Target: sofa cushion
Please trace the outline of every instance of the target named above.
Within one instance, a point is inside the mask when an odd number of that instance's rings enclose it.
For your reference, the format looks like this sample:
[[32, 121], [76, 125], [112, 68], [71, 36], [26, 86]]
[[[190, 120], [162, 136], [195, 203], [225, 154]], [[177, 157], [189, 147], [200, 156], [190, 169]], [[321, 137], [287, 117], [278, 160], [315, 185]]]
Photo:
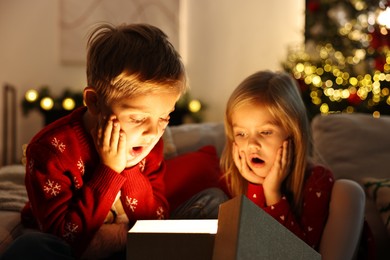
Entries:
[[375, 118], [368, 114], [356, 114], [333, 114], [325, 116], [319, 115], [314, 118], [312, 122], [313, 142], [316, 149], [313, 153], [313, 158], [317, 161], [326, 164], [329, 168], [333, 170], [336, 179], [343, 178], [352, 179], [359, 182], [364, 177], [387, 178], [389, 175], [388, 167], [384, 166], [389, 164], [390, 152], [390, 116], [382, 116], [379, 118]]
[[219, 166], [219, 160], [214, 146], [206, 146], [199, 149], [198, 151], [185, 153], [166, 161], [167, 168], [165, 176], [166, 186], [166, 194], [172, 210], [177, 209], [175, 208], [197, 193], [205, 189], [213, 187], [219, 187], [224, 188], [221, 178], [221, 172]]
[[199, 124], [199, 123], [179, 125], [180, 126], [171, 126], [170, 129], [171, 134], [174, 145], [175, 145], [177, 154], [181, 154], [197, 150], [204, 146], [209, 145], [213, 145], [216, 149], [218, 156], [220, 156], [222, 152], [225, 142], [225, 137], [224, 126], [222, 122], [206, 122]]
[[165, 159], [169, 159], [175, 157], [173, 156], [177, 156], [177, 152], [176, 147], [174, 143], [170, 127], [167, 127], [164, 132], [163, 136], [162, 136], [164, 143], [164, 147], [163, 154]]
[[22, 231], [22, 227], [20, 223], [20, 211], [26, 202], [27, 200], [27, 193], [24, 187], [24, 179], [25, 167], [22, 165], [9, 165], [0, 168], [0, 242], [0, 256], [5, 249], [9, 246], [16, 237], [20, 235]]
[[365, 189], [366, 194], [369, 199], [373, 200], [384, 224], [386, 228], [389, 235], [390, 235], [390, 179], [365, 178], [361, 181]]

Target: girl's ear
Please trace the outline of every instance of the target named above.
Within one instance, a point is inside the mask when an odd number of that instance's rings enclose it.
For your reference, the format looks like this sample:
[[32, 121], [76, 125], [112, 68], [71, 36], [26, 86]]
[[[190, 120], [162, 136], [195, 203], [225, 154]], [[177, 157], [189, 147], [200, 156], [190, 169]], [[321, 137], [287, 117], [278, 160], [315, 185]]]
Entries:
[[96, 115], [100, 113], [100, 106], [98, 96], [94, 88], [90, 87], [86, 87], [83, 92], [83, 98], [86, 105], [88, 109], [92, 114]]

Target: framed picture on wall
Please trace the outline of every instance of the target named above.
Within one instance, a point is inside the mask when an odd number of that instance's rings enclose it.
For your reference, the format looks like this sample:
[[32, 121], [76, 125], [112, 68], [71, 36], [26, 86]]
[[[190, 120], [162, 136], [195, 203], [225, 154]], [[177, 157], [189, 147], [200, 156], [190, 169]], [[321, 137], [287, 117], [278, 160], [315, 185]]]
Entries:
[[117, 25], [125, 23], [148, 23], [156, 26], [163, 30], [168, 36], [175, 48], [179, 49], [179, 24], [180, 0], [144, 0], [140, 1], [134, 0], [87, 0], [83, 1], [75, 0], [60, 0], [60, 19], [59, 23], [60, 29], [60, 58], [62, 63], [69, 64], [84, 64], [86, 60], [86, 47], [88, 35], [90, 32], [98, 23], [107, 22]]

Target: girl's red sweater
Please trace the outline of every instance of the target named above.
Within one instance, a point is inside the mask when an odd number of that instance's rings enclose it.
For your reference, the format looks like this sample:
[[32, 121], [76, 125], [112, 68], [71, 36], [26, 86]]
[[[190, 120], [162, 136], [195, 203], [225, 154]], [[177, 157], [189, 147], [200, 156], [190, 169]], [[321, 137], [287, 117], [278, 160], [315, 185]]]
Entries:
[[329, 206], [331, 194], [334, 182], [334, 177], [331, 171], [321, 166], [312, 167], [304, 184], [303, 193], [303, 198], [302, 211], [300, 217], [296, 217], [285, 195], [277, 204], [266, 206], [263, 186], [249, 183], [247, 193], [247, 197], [266, 212], [313, 248], [318, 251], [321, 238], [326, 222], [329, 210]]

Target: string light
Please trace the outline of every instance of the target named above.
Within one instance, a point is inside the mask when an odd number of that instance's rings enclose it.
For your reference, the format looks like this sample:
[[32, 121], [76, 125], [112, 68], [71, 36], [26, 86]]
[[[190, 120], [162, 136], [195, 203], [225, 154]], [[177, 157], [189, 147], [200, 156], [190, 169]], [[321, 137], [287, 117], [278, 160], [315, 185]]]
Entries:
[[66, 110], [73, 110], [75, 108], [76, 104], [77, 103], [73, 100], [75, 99], [69, 98], [65, 98], [62, 103], [62, 107]]
[[44, 87], [39, 90], [33, 89], [27, 90], [24, 96], [24, 99], [22, 103], [22, 107], [25, 114], [26, 114], [33, 109], [37, 109], [43, 113], [49, 113], [49, 111], [54, 111], [54, 113], [58, 113], [59, 116], [64, 114], [63, 110], [64, 111], [71, 111], [80, 106], [84, 106], [82, 92], [72, 92], [66, 89], [63, 93], [61, 97], [53, 97], [50, 93], [48, 87]]
[[189, 111], [193, 112], [191, 113], [196, 113], [200, 111], [202, 107], [201, 102], [198, 100], [194, 99], [189, 102], [188, 107]]
[[32, 89], [28, 90], [25, 94], [25, 99], [29, 102], [35, 102], [38, 98], [39, 96], [38, 91], [35, 90], [35, 89]]
[[42, 109], [47, 110], [51, 110], [53, 107], [54, 106], [54, 102], [52, 98], [48, 97], [44, 97], [40, 102], [40, 105]]

